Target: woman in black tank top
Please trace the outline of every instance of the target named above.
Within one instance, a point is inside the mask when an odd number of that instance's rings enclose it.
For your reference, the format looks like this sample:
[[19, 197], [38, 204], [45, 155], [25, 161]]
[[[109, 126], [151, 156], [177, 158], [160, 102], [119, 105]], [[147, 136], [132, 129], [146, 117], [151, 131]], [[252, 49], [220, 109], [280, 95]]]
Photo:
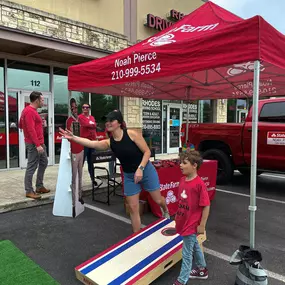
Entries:
[[102, 141], [93, 141], [75, 136], [70, 131], [66, 130], [60, 129], [60, 134], [66, 138], [84, 146], [96, 149], [97, 150], [106, 150], [111, 148], [115, 155], [121, 163], [124, 174], [124, 192], [129, 209], [132, 223], [133, 231], [138, 232], [141, 226], [141, 221], [139, 213], [139, 196], [142, 185], [145, 190], [149, 192], [154, 201], [161, 207], [162, 215], [167, 218], [170, 218], [164, 197], [160, 194], [160, 184], [156, 170], [149, 161], [151, 153], [144, 139], [141, 134], [133, 130], [126, 130], [121, 111], [116, 110], [106, 115], [106, 127], [110, 138]]

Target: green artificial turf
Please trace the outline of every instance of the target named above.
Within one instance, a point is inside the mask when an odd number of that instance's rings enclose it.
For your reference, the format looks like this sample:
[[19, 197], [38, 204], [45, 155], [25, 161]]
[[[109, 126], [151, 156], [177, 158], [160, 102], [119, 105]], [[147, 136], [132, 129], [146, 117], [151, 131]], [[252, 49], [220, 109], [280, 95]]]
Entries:
[[0, 284], [3, 285], [60, 285], [55, 280], [36, 264], [14, 245], [10, 240], [4, 240], [0, 242]]

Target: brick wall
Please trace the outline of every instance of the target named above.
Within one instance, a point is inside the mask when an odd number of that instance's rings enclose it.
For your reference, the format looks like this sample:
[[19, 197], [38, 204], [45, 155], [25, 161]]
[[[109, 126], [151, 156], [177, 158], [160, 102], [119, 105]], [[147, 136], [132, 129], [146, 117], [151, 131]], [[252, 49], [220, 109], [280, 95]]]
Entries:
[[124, 119], [128, 128], [133, 129], [141, 129], [142, 127], [142, 99], [125, 97], [123, 100], [123, 108], [122, 112], [124, 116]]
[[53, 38], [100, 49], [109, 52], [115, 52], [128, 47], [129, 44], [125, 36], [99, 28], [53, 15], [45, 12], [7, 1], [0, 0], [0, 25], [10, 28], [19, 30], [39, 35]]
[[224, 103], [223, 100], [219, 99], [218, 101], [217, 99], [217, 115], [216, 122], [219, 123], [226, 123], [227, 121], [227, 100], [224, 100]]

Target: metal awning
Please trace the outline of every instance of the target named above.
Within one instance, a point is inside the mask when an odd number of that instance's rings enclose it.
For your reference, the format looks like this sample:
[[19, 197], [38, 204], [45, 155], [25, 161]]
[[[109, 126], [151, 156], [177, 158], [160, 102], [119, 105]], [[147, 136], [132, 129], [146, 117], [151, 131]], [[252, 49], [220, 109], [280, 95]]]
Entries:
[[108, 53], [91, 47], [52, 38], [29, 33], [1, 26], [0, 27], [0, 39], [1, 43], [0, 48], [0, 57], [8, 58], [24, 61], [25, 59], [30, 62], [46, 61], [53, 65], [65, 67], [90, 61], [90, 59], [94, 59], [103, 57], [111, 53]]

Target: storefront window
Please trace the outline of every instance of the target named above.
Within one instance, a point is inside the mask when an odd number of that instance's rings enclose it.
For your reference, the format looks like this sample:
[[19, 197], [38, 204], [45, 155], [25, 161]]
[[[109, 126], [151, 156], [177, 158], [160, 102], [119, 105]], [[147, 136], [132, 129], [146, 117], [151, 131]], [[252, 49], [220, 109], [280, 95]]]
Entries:
[[247, 100], [245, 99], [237, 99], [237, 109], [240, 110], [246, 110], [247, 108]]
[[161, 134], [162, 128], [162, 101], [160, 100], [147, 100], [143, 99], [142, 102], [142, 113], [143, 125], [142, 132], [143, 136], [147, 143], [149, 147], [149, 148], [153, 148], [155, 149], [155, 153], [158, 154], [162, 152], [162, 138]]
[[21, 62], [15, 61], [8, 61], [8, 72], [7, 76], [8, 84], [8, 88], [37, 91], [46, 92], [50, 90], [50, 66], [44, 66]]
[[228, 99], [227, 102], [227, 122], [231, 123], [235, 123], [236, 121], [236, 99]]
[[[71, 97], [75, 99], [77, 103], [78, 107], [78, 114], [81, 114], [82, 112], [82, 105], [86, 103], [87, 104], [89, 104], [89, 93], [81, 92], [72, 92]], [[95, 118], [96, 120], [96, 117]]]
[[5, 104], [4, 85], [4, 60], [0, 60], [0, 169], [3, 169], [7, 167], [7, 158], [6, 154], [7, 150], [6, 145], [6, 121]]
[[203, 100], [199, 101], [199, 122], [202, 123], [209, 123], [213, 122], [213, 104], [211, 100]]
[[[110, 112], [114, 110], [119, 108], [119, 97], [117, 96], [106, 95], [100, 94], [93, 94], [92, 92], [91, 97], [91, 113], [94, 117], [97, 123], [97, 129], [98, 135], [103, 135], [103, 134], [105, 130], [105, 121], [102, 117], [106, 115]], [[87, 96], [87, 94], [83, 94], [81, 98], [80, 104], [82, 105], [84, 103], [88, 103]]]
[[[91, 102], [91, 115], [95, 118], [97, 125], [97, 134], [99, 139], [101, 139], [105, 138], [105, 121], [103, 117], [104, 116], [108, 114], [109, 112], [119, 108], [119, 97], [115, 96], [98, 94], [90, 94]], [[72, 92], [71, 97], [75, 99], [78, 105], [78, 114], [82, 113], [82, 105], [87, 103], [88, 105], [89, 103], [89, 93], [81, 92]]]
[[67, 83], [68, 79], [67, 74], [67, 70], [55, 68], [54, 71], [54, 127], [55, 141], [54, 139], [55, 147], [55, 163], [57, 164], [59, 163], [61, 146], [61, 137], [59, 134], [59, 127], [65, 128], [66, 124], [66, 121], [68, 117], [68, 108], [69, 93]]
[[[183, 123], [187, 123], [187, 119], [189, 123], [197, 123], [198, 121], [198, 101], [190, 101], [188, 104], [185, 100], [183, 103]], [[187, 116], [187, 111], [189, 111], [189, 113]]]
[[10, 168], [15, 168], [19, 167], [19, 139], [18, 118], [18, 96], [19, 92], [13, 92], [9, 91], [8, 94], [8, 99], [9, 121], [8, 120], [9, 127], [9, 146], [10, 152], [9, 150], [10, 156]]
[[[48, 92], [50, 89], [50, 67], [41, 65], [22, 62], [9, 60], [7, 62], [7, 77], [8, 93], [9, 131], [10, 159], [10, 168], [19, 167], [19, 131], [18, 124], [19, 116], [22, 110], [18, 110], [21, 100], [24, 100], [23, 93], [19, 92], [25, 90], [29, 91], [33, 91]], [[22, 104], [24, 107], [28, 102]], [[47, 142], [45, 137], [45, 142], [48, 148]]]
[[163, 131], [162, 129], [163, 142], [162, 151], [163, 153], [167, 153], [167, 142], [168, 138], [167, 125], [167, 105], [163, 105], [162, 112], [162, 125]]
[[227, 122], [232, 123], [239, 123], [243, 122], [246, 117], [248, 108], [248, 103], [246, 99], [229, 99], [227, 103]]

